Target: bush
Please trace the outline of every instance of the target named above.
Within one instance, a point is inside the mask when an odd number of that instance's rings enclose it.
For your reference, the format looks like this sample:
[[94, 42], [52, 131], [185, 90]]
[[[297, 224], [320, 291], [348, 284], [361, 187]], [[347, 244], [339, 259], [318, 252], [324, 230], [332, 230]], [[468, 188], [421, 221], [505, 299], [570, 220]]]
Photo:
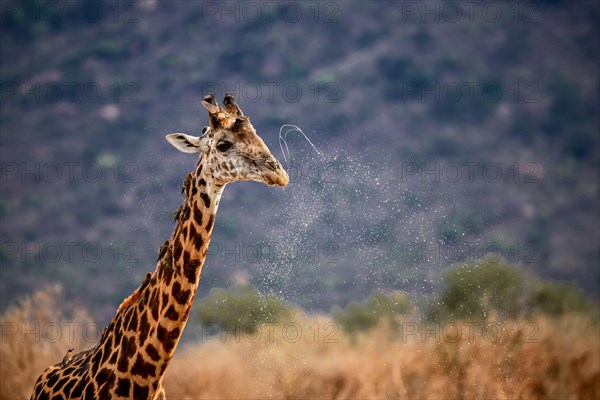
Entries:
[[493, 311], [505, 317], [509, 316], [515, 317], [520, 309], [519, 302], [522, 298], [524, 274], [516, 268], [501, 262], [487, 260], [471, 265], [454, 267], [443, 274], [442, 279], [444, 287], [438, 304], [439, 310], [434, 310], [438, 317], [465, 318], [476, 319], [485, 318]]
[[583, 312], [591, 310], [590, 304], [582, 292], [575, 284], [569, 283], [540, 282], [535, 287], [530, 300], [530, 303], [534, 311], [540, 311], [547, 314], [554, 315], [562, 315], [571, 312]]
[[[492, 314], [496, 314], [503, 318], [514, 318], [520, 315], [526, 315], [532, 312], [552, 316], [560, 316], [573, 312], [587, 313], [592, 309], [590, 301], [586, 298], [584, 293], [573, 283], [557, 282], [550, 282], [531, 277], [516, 267], [505, 263], [489, 260], [481, 260], [475, 264], [454, 267], [442, 274], [442, 291], [435, 305], [427, 310], [427, 317], [431, 320], [454, 320], [463, 318], [474, 319], [485, 319]], [[531, 284], [525, 285], [528, 280]]]
[[409, 302], [407, 296], [401, 292], [397, 292], [390, 295], [377, 291], [365, 302], [360, 303], [356, 302], [350, 302], [344, 310], [337, 306], [333, 307], [332, 314], [334, 321], [341, 325], [346, 332], [354, 332], [367, 330], [375, 326], [382, 320], [386, 318], [394, 325], [396, 315], [406, 315], [409, 311]]
[[220, 288], [212, 288], [209, 293], [198, 305], [200, 318], [203, 323], [219, 325], [221, 329], [230, 330], [238, 330], [249, 333], [254, 333], [257, 325], [276, 322], [283, 318], [292, 314], [292, 307], [275, 297], [262, 295], [253, 286], [248, 285], [228, 290]]

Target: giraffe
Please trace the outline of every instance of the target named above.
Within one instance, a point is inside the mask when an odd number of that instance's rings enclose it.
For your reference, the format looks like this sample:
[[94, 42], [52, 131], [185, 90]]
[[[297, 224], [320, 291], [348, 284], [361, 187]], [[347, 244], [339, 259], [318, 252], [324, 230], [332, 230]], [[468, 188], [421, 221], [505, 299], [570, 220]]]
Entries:
[[160, 249], [155, 271], [147, 274], [143, 282], [119, 307], [113, 319], [103, 331], [100, 340], [94, 347], [74, 355], [68, 354], [64, 360], [47, 368], [38, 379], [33, 390], [32, 399], [104, 399], [123, 398], [146, 399], [166, 399], [163, 383], [164, 374], [173, 356], [187, 321], [197, 289], [221, 195], [226, 184], [239, 180], [254, 180], [270, 185], [286, 186], [289, 180], [287, 173], [257, 134], [248, 117], [243, 114], [232, 95], [226, 95], [223, 101], [224, 109], [218, 105], [211, 93], [203, 98], [202, 103], [208, 111], [210, 125], [203, 128], [201, 136], [197, 137], [181, 133], [170, 134], [165, 137], [175, 148], [186, 153], [200, 153], [195, 170], [187, 175], [182, 191], [185, 195], [185, 202], [177, 211], [175, 217], [176, 225], [171, 239], [164, 242]]

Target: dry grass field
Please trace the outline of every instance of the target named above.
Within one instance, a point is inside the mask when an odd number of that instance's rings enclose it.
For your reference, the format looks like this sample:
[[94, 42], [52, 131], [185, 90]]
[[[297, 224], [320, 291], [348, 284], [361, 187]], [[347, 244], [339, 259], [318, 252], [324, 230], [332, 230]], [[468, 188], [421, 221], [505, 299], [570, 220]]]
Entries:
[[[499, 321], [492, 318], [480, 323], [456, 322], [443, 325], [412, 323], [407, 317], [393, 326], [384, 323], [366, 332], [350, 335], [340, 330], [326, 316], [308, 316], [297, 312], [289, 321], [259, 327], [254, 333], [223, 332], [193, 344], [181, 344], [165, 378], [165, 386], [170, 399], [227, 398], [232, 399], [297, 398], [348, 399], [417, 398], [454, 399], [538, 399], [600, 399], [600, 338], [598, 324], [588, 316], [572, 314], [558, 318], [540, 317], [527, 321]], [[90, 319], [83, 310], [62, 310], [57, 301], [59, 288], [41, 292], [6, 311], [2, 318], [2, 338], [0, 350], [0, 399], [28, 399], [35, 379], [47, 365], [59, 361], [69, 347], [83, 348], [90, 345], [81, 337], [82, 329], [73, 329], [74, 335], [68, 335], [63, 321], [78, 321], [83, 327]], [[27, 334], [13, 331], [27, 322]], [[63, 326], [62, 335], [55, 335], [57, 323]]]
[[[574, 315], [555, 320], [541, 318], [531, 322], [489, 323], [487, 331], [473, 325], [458, 323], [446, 328], [433, 326], [426, 328], [411, 324], [395, 329], [382, 325], [353, 339], [339, 331], [334, 337], [339, 342], [327, 343], [323, 336], [315, 340], [315, 324], [325, 327], [326, 319], [295, 319], [303, 334], [295, 344], [297, 327], [288, 330], [289, 339], [285, 337], [284, 324], [274, 327], [274, 337], [268, 337], [266, 328], [257, 343], [242, 339], [237, 343], [232, 337], [180, 348], [176, 358], [166, 377], [166, 387], [171, 398], [303, 398], [344, 399], [424, 398], [433, 399], [506, 399], [561, 398], [600, 399], [600, 367], [598, 326]], [[499, 326], [513, 331], [497, 336]]]

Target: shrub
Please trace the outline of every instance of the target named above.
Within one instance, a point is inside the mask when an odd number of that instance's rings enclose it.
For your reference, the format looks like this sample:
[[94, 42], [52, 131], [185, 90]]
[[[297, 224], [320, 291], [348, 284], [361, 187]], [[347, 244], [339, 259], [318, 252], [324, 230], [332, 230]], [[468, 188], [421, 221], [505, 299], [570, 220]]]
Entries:
[[515, 267], [511, 267], [503, 262], [498, 262], [490, 260], [486, 260], [470, 265], [453, 267], [442, 275], [443, 288], [438, 305], [437, 316], [456, 318], [484, 318], [492, 312], [496, 312], [504, 317], [511, 316], [516, 316], [520, 308], [518, 301], [522, 299], [524, 274]]
[[230, 330], [238, 330], [249, 333], [254, 333], [257, 325], [276, 322], [283, 318], [292, 314], [292, 307], [273, 296], [262, 295], [252, 286], [247, 285], [229, 290], [214, 287], [205, 298], [200, 301], [198, 314], [203, 323], [219, 325], [221, 329]]
[[535, 287], [532, 295], [530, 299], [530, 303], [534, 311], [540, 311], [547, 314], [554, 315], [562, 315], [571, 312], [584, 312], [590, 310], [590, 304], [582, 292], [575, 284], [569, 283], [539, 282]]
[[387, 295], [377, 290], [367, 301], [361, 303], [355, 302], [350, 302], [344, 310], [337, 306], [333, 307], [332, 312], [332, 318], [348, 332], [364, 331], [376, 326], [380, 321], [386, 318], [394, 325], [396, 315], [406, 315], [409, 311], [409, 302], [407, 296], [401, 292], [397, 292]]

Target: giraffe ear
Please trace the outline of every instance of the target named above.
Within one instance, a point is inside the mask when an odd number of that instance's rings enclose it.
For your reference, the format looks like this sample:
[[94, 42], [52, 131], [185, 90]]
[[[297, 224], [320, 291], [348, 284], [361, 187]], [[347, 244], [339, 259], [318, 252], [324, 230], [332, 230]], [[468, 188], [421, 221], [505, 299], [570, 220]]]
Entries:
[[208, 152], [208, 147], [201, 138], [181, 133], [174, 133], [166, 135], [166, 140], [174, 146], [174, 147], [182, 152], [189, 153], [203, 152], [204, 153]]

